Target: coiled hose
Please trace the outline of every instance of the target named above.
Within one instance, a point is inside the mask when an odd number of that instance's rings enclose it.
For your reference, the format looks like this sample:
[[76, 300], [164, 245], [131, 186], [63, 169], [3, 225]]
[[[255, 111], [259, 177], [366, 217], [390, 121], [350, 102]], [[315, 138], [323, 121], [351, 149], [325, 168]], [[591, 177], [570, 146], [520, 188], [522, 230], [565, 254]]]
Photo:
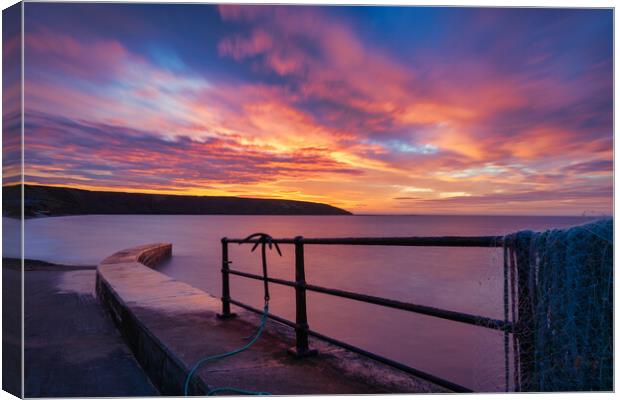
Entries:
[[[237, 349], [227, 352], [203, 358], [196, 362], [187, 375], [184, 386], [184, 396], [188, 396], [190, 383], [191, 379], [198, 369], [206, 362], [227, 358], [240, 353], [248, 349], [259, 339], [265, 328], [268, 317], [270, 296], [269, 295], [266, 250], [267, 246], [271, 250], [274, 245], [280, 257], [282, 254], [278, 245], [269, 234], [261, 233], [255, 233], [244, 239], [241, 243], [247, 243], [257, 239], [251, 251], [253, 251], [261, 244], [261, 256], [264, 286], [264, 309], [259, 327], [254, 335], [249, 337], [251, 340], [243, 346]], [[271, 395], [267, 392], [255, 391], [232, 387], [217, 387], [209, 390], [206, 395], [211, 396], [221, 392], [230, 392], [251, 395]]]

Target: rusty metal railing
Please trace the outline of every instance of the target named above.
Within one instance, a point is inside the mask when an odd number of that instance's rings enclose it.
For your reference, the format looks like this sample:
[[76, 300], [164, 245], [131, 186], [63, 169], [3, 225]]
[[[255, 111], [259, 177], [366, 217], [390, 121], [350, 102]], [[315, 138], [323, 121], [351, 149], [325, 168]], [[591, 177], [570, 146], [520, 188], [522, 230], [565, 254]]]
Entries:
[[[300, 358], [316, 353], [309, 346], [308, 336], [310, 335], [391, 366], [456, 392], [472, 392], [472, 390], [463, 386], [379, 355], [317, 332], [310, 329], [307, 316], [306, 299], [306, 292], [311, 291], [401, 310], [500, 331], [507, 335], [515, 332], [515, 326], [509, 321], [442, 309], [380, 297], [314, 285], [306, 283], [304, 245], [335, 245], [445, 247], [482, 247], [486, 248], [503, 247], [503, 236], [455, 237], [403, 237], [381, 238], [304, 238], [300, 236], [294, 238], [274, 239], [274, 243], [295, 245], [295, 281], [268, 277], [267, 282], [295, 288], [296, 314], [295, 322], [269, 313], [269, 318], [293, 328], [296, 334], [296, 345], [289, 351]], [[265, 281], [263, 276], [231, 269], [228, 253], [228, 243], [256, 243], [256, 240], [232, 239], [222, 238], [222, 312], [219, 316], [223, 318], [234, 317], [229, 305], [233, 304], [259, 314], [263, 311], [230, 297], [230, 275]]]

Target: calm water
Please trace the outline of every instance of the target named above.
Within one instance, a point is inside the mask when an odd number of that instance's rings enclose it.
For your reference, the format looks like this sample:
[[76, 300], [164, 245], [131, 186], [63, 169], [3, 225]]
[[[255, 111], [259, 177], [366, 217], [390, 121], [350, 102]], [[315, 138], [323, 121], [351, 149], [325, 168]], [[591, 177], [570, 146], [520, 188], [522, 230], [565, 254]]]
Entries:
[[[239, 238], [258, 231], [277, 237], [305, 236], [310, 237], [484, 235], [500, 235], [523, 229], [541, 230], [580, 224], [590, 219], [576, 217], [398, 216], [75, 216], [27, 220], [25, 228], [25, 257], [65, 264], [95, 264], [108, 255], [120, 249], [151, 242], [173, 242], [173, 259], [158, 268], [163, 273], [220, 296], [220, 237]], [[306, 275], [309, 283], [376, 295], [395, 299], [502, 319], [502, 266], [501, 249], [468, 249], [338, 246], [306, 246]], [[480, 391], [503, 391], [503, 338], [501, 333], [457, 323], [313, 293], [308, 293], [309, 323], [313, 329]], [[231, 291], [233, 297], [260, 307], [262, 298], [262, 283], [232, 276]], [[271, 307], [274, 313], [294, 320], [294, 298], [292, 289], [273, 285]], [[246, 246], [231, 245], [230, 254], [234, 268], [259, 273], [259, 257]], [[269, 260], [270, 275], [293, 279], [293, 246], [282, 246], [283, 258], [272, 253]], [[5, 256], [17, 256], [16, 244], [5, 234]], [[18, 221], [3, 219], [5, 231]]]

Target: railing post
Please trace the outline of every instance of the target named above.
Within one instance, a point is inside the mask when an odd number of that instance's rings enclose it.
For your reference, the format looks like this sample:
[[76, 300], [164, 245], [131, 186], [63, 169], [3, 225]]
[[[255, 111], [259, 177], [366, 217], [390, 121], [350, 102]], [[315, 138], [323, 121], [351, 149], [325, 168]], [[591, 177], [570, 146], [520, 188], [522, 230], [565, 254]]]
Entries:
[[534, 265], [531, 258], [530, 249], [532, 239], [528, 236], [515, 238], [515, 244], [518, 251], [516, 252], [517, 274], [517, 292], [518, 318], [516, 335], [518, 340], [519, 380], [520, 385], [519, 390], [523, 392], [533, 392], [538, 391], [537, 380], [537, 369], [535, 357], [535, 353], [536, 329], [534, 317], [535, 293], [533, 290], [534, 274]]
[[294, 238], [295, 252], [295, 281], [296, 303], [296, 324], [295, 328], [296, 336], [296, 346], [288, 350], [289, 352], [297, 357], [306, 357], [312, 355], [317, 354], [317, 351], [309, 348], [308, 339], [308, 333], [309, 327], [307, 319], [306, 296], [306, 284], [305, 275], [304, 254], [303, 239], [300, 235]]
[[223, 319], [232, 318], [236, 316], [236, 314], [230, 312], [230, 295], [229, 272], [229, 266], [230, 262], [228, 256], [228, 239], [225, 237], [221, 239], [222, 247], [222, 266], [221, 270], [222, 274], [222, 313], [217, 315], [217, 317]]

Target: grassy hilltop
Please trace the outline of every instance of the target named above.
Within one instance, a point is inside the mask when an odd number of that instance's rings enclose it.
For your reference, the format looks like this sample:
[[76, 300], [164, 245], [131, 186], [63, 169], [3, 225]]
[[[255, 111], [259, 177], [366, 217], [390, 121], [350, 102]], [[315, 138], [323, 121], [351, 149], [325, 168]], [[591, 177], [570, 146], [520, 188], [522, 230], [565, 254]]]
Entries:
[[[233, 215], [350, 215], [350, 212], [327, 204], [292, 200], [247, 198], [220, 196], [195, 196], [93, 191], [70, 188], [32, 185], [25, 185], [24, 202], [24, 212], [26, 217], [96, 214], [165, 214], [188, 215], [216, 214]], [[19, 185], [3, 187], [3, 216], [19, 217], [20, 213], [21, 190]]]

